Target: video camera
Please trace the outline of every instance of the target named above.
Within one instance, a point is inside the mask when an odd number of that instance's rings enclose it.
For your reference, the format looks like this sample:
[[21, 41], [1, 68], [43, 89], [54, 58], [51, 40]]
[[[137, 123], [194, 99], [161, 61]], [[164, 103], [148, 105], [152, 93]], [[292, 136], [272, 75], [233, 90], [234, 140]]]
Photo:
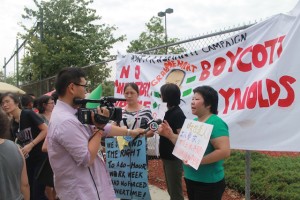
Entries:
[[[102, 97], [102, 98], [98, 100], [92, 99], [74, 99], [74, 103], [82, 106], [78, 110], [77, 116], [79, 121], [84, 124], [93, 124], [92, 121], [91, 116], [91, 112], [94, 112], [94, 121], [100, 124], [105, 124], [109, 122], [109, 120], [114, 120], [112, 121], [120, 122], [122, 119], [122, 109], [119, 107], [115, 107], [114, 104], [118, 101], [126, 101], [126, 99], [119, 98], [115, 98], [111, 96], [107, 96], [109, 97]], [[105, 106], [109, 111], [109, 117], [102, 116], [97, 113], [97, 109], [93, 109], [85, 108], [86, 103], [99, 103], [100, 107], [104, 107]]]

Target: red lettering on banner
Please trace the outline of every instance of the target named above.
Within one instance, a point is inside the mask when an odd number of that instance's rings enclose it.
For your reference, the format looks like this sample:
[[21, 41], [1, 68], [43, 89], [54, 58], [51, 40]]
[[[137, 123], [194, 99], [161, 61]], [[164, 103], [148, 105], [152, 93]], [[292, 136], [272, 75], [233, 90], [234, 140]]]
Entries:
[[220, 75], [223, 71], [225, 67], [226, 63], [226, 59], [222, 58], [223, 57], [220, 57], [216, 58], [216, 59], [214, 63], [214, 67], [215, 66], [213, 70], [213, 75], [216, 76]]
[[199, 81], [205, 80], [209, 77], [210, 73], [209, 70], [211, 67], [211, 65], [208, 61], [204, 60], [205, 61], [201, 61], [201, 64], [200, 62], [202, 68], [202, 72], [199, 80], [201, 80]]
[[135, 70], [135, 79], [138, 80], [140, 79], [140, 66], [138, 65], [136, 65]]
[[287, 95], [285, 99], [279, 99], [278, 104], [281, 107], [286, 107], [291, 106], [295, 98], [295, 93], [292, 87], [291, 86], [295, 81], [296, 83], [296, 79], [292, 77], [288, 76], [282, 76], [279, 80], [280, 84], [286, 89], [287, 93]]
[[149, 97], [150, 96], [149, 94], [150, 86], [150, 82], [135, 82], [139, 88], [139, 95], [141, 96], [145, 96]]
[[269, 101], [270, 105], [273, 105], [277, 100], [280, 94], [280, 88], [276, 82], [272, 80], [268, 79], [266, 81], [267, 88], [267, 92], [269, 97]]
[[[150, 86], [150, 82], [143, 82], [139, 81], [141, 82], [135, 82], [137, 85], [139, 89], [139, 95], [142, 96], [149, 97], [150, 95], [149, 96]], [[124, 89], [126, 82], [119, 82], [117, 79], [115, 82], [116, 93], [122, 94], [124, 93]]]
[[251, 52], [252, 48], [252, 46], [251, 46], [247, 48], [240, 54], [240, 55], [236, 65], [237, 65], [237, 67], [240, 71], [245, 72], [247, 72], [251, 70], [251, 63], [244, 63], [242, 60], [242, 58], [250, 52]]
[[160, 73], [160, 74], [156, 76], [156, 78], [151, 81], [151, 85], [154, 86], [158, 84], [167, 74], [170, 70], [171, 68], [180, 67], [182, 70], [187, 71], [195, 72], [197, 68], [197, 66], [191, 64], [185, 61], [179, 60], [169, 60], [164, 63], [164, 67]]
[[[117, 101], [115, 104], [116, 107], [125, 107], [127, 104], [127, 102], [125, 101]], [[146, 107], [150, 107], [151, 103], [151, 101], [139, 101], [139, 105], [140, 104]]]
[[[200, 65], [202, 69], [199, 79], [199, 81], [203, 81], [210, 77], [211, 73], [214, 76], [218, 76], [225, 72], [226, 72], [226, 66], [228, 67], [227, 72], [233, 72], [234, 63], [236, 63], [236, 69], [241, 72], [247, 72], [252, 71], [254, 67], [257, 68], [262, 68], [267, 66], [267, 63], [271, 65], [274, 61], [274, 53], [276, 49], [278, 59], [280, 57], [283, 50], [282, 43], [285, 37], [286, 36], [282, 36], [277, 38], [267, 41], [262, 44], [257, 44], [249, 46], [244, 49], [240, 47], [237, 50], [235, 54], [229, 50], [226, 54], [227, 57], [217, 57], [212, 63], [208, 60], [204, 60], [200, 61]], [[229, 61], [226, 60], [229, 58]]]
[[228, 72], [232, 72], [233, 64], [234, 64], [236, 59], [241, 52], [242, 52], [243, 48], [238, 47], [236, 54], [234, 54], [230, 51], [229, 50], [226, 54], [230, 60], [230, 65], [228, 71]]
[[120, 78], [125, 78], [123, 77], [128, 78], [129, 77], [130, 65], [126, 66], [128, 67], [124, 66], [122, 67], [120, 75]]
[[117, 79], [115, 82], [116, 93], [123, 94], [123, 92], [125, 84], [124, 82], [119, 82]]
[[[277, 102], [278, 107], [286, 107], [291, 106], [295, 99], [295, 94], [294, 90], [291, 85], [296, 82], [296, 78], [289, 76], [283, 76], [279, 78], [279, 83], [275, 81], [270, 79], [265, 80], [266, 93], [263, 97], [263, 80], [256, 81], [246, 88], [244, 92], [242, 93], [240, 88], [228, 88], [227, 90], [221, 89], [219, 91], [220, 95], [224, 98], [225, 104], [224, 111], [223, 109], [223, 114], [227, 114], [229, 109], [232, 110], [253, 109], [258, 105], [259, 108], [269, 107], [275, 104]], [[285, 93], [286, 91], [286, 98], [279, 98], [280, 94]]]

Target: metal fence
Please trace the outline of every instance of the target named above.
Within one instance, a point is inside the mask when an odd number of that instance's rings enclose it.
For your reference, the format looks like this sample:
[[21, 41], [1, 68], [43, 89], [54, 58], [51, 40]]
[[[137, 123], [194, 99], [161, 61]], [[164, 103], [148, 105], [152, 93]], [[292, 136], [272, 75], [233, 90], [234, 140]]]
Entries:
[[[251, 163], [258, 160], [253, 160], [251, 151], [245, 151], [240, 155], [240, 159], [234, 158], [229, 158], [227, 163], [225, 161], [225, 174], [227, 174], [227, 169], [236, 172], [227, 177], [226, 177], [228, 189], [226, 190], [227, 196], [222, 199], [248, 199], [246, 200], [255, 199], [300, 199], [300, 184], [296, 185], [299, 189], [294, 195], [288, 196], [290, 188], [278, 184], [281, 179], [272, 179], [272, 177], [283, 176], [279, 173], [290, 171], [294, 169], [287, 165], [282, 169], [278, 170], [274, 169], [266, 170], [262, 176], [258, 171], [261, 170], [255, 166], [253, 170]], [[222, 30], [177, 42], [172, 44], [161, 46], [146, 50], [138, 53], [155, 54], [159, 49], [179, 45], [177, 46], [183, 47], [188, 51], [194, 51], [215, 43], [237, 34], [246, 28], [252, 25], [251, 24], [225, 30]], [[28, 92], [32, 92], [38, 94], [42, 94], [52, 90], [54, 86], [55, 77], [50, 77], [43, 80], [21, 85], [21, 88]], [[115, 62], [115, 58], [114, 59], [103, 62], [109, 66], [113, 66]], [[274, 192], [268, 193], [266, 191], [271, 188], [272, 184], [279, 185], [277, 189], [273, 188]], [[291, 173], [292, 177], [300, 182], [300, 176], [296, 173]], [[268, 166], [267, 163], [272, 161], [262, 159], [261, 163], [257, 166], [263, 165]], [[262, 186], [257, 183], [267, 181], [265, 180], [270, 180], [269, 184]], [[291, 162], [296, 162], [300, 168], [300, 164], [299, 160], [293, 160], [295, 156], [291, 157]], [[149, 141], [148, 147], [152, 149], [155, 144]], [[85, 71], [96, 66], [94, 65], [84, 67]], [[239, 168], [235, 168], [237, 165], [243, 166]], [[158, 169], [152, 168], [154, 169], [149, 168], [149, 171]], [[272, 180], [280, 180], [277, 182], [272, 182]], [[164, 179], [164, 177], [157, 177], [160, 179]], [[287, 185], [295, 183], [293, 182], [291, 183], [286, 183]], [[252, 192], [252, 188], [255, 188], [254, 192]], [[234, 178], [238, 179], [236, 182]], [[278, 157], [274, 157], [275, 160]], [[156, 157], [151, 157], [152, 159]]]

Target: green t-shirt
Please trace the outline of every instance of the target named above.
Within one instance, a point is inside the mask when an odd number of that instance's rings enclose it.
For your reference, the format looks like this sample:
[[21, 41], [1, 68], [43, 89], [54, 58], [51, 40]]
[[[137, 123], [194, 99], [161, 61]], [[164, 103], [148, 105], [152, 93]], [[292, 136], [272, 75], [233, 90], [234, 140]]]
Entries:
[[[196, 170], [190, 166], [184, 165], [183, 164], [184, 174], [185, 178], [195, 181], [199, 182], [208, 183], [214, 183], [219, 181], [223, 179], [224, 177], [224, 169], [223, 164], [224, 160], [221, 160], [214, 163], [202, 165], [199, 166], [198, 170]], [[219, 138], [217, 137], [225, 136], [229, 136], [228, 127], [226, 123], [220, 118], [216, 115], [211, 115], [206, 121], [205, 123], [213, 125], [213, 128], [212, 133], [210, 139]], [[214, 151], [214, 148], [210, 141], [209, 142], [207, 148], [204, 155], [206, 155]], [[196, 117], [195, 121], [199, 120]]]

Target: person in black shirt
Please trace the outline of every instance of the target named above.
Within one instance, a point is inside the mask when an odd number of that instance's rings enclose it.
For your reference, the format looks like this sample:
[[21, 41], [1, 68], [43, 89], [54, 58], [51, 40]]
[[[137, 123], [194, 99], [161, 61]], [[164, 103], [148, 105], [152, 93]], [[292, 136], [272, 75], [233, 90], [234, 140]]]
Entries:
[[[182, 161], [176, 157], [172, 153], [174, 148], [174, 144], [167, 138], [160, 136], [160, 140], [159, 147], [160, 156], [163, 162], [163, 166], [167, 185], [167, 189], [171, 200], [184, 200], [183, 194], [182, 185], [182, 174], [183, 172]], [[168, 109], [165, 114], [164, 118], [169, 124], [175, 134], [179, 134], [182, 127], [186, 118], [183, 112], [179, 106], [181, 99], [180, 100], [181, 94], [179, 87], [173, 83], [166, 83], [160, 88], [161, 96], [163, 102], [167, 103], [167, 107]]]
[[12, 137], [16, 139], [17, 144], [21, 146], [22, 152], [26, 159], [27, 170], [30, 187], [30, 200], [41, 200], [46, 199], [45, 194], [44, 196], [45, 185], [39, 183], [35, 178], [39, 170], [44, 159], [46, 158], [47, 154], [41, 151], [43, 142], [45, 137], [47, 133], [47, 126], [44, 122], [35, 112], [30, 109], [26, 109], [22, 110], [18, 107], [19, 103], [19, 99], [15, 94], [11, 93], [6, 93], [1, 96], [0, 101], [3, 109], [6, 113], [12, 116], [12, 127], [11, 129]]

